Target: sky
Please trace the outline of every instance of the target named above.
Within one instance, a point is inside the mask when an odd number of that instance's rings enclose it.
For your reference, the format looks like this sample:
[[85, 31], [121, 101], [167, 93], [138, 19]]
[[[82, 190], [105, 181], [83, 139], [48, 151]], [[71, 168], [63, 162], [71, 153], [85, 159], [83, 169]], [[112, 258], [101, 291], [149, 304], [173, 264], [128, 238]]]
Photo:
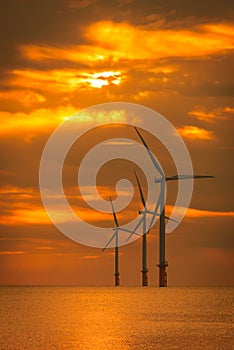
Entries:
[[[80, 0], [2, 0], [1, 4], [0, 23], [0, 98], [1, 140], [0, 197], [1, 205], [0, 228], [0, 284], [54, 284], [113, 285], [114, 261], [113, 248], [102, 253], [100, 249], [88, 247], [72, 241], [63, 235], [50, 221], [41, 202], [39, 187], [39, 166], [42, 153], [48, 139], [57, 126], [74, 113], [95, 104], [110, 102], [128, 102], [140, 104], [159, 112], [172, 123], [183, 138], [190, 153], [195, 173], [215, 175], [215, 180], [195, 182], [192, 200], [184, 220], [174, 232], [167, 235], [168, 284], [172, 286], [189, 285], [201, 285], [220, 286], [233, 285], [233, 169], [233, 117], [234, 113], [233, 96], [233, 6], [231, 1], [147, 1], [121, 0], [108, 1]], [[112, 213], [103, 215], [89, 208], [81, 197], [75, 181], [77, 168], [86, 153], [99, 142], [115, 137], [126, 137], [139, 142], [133, 130], [119, 124], [119, 128], [108, 127], [91, 131], [74, 145], [66, 160], [64, 174], [64, 189], [70, 204], [84, 220], [98, 226], [113, 227]], [[127, 209], [117, 214], [122, 226], [137, 215], [137, 208], [141, 206], [131, 163], [125, 160], [113, 160], [100, 170], [97, 179], [98, 188], [102, 197], [107, 200], [110, 194], [116, 199], [115, 183], [124, 176], [131, 180], [135, 188], [133, 200]], [[141, 255], [141, 239], [120, 248], [120, 263], [121, 283], [125, 285], [140, 285]], [[149, 284], [158, 285], [158, 223], [148, 236]], [[151, 135], [143, 132], [152, 150], [159, 159], [165, 172], [174, 175], [175, 169], [166, 152]], [[170, 213], [177, 189], [176, 184], [169, 184], [166, 211]], [[139, 171], [143, 189], [147, 190], [144, 174]]]

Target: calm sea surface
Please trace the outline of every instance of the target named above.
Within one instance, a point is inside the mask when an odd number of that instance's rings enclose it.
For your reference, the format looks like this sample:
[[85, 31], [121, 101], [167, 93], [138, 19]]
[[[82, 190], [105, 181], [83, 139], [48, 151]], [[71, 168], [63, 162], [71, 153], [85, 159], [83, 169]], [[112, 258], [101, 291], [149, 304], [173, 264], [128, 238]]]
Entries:
[[87, 350], [120, 350], [191, 349], [226, 349], [234, 349], [232, 308], [234, 288], [170, 288], [161, 289], [154, 287], [143, 288], [137, 287], [100, 287], [39, 287], [35, 286], [17, 287], [5, 287], [0, 287], [0, 350], [38, 350], [66, 349]]

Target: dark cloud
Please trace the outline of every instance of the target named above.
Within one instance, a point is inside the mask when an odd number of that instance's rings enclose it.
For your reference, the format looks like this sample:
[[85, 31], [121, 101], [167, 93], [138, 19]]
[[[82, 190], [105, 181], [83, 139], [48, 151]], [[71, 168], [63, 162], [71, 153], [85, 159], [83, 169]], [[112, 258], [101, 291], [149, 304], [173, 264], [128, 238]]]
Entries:
[[215, 0], [216, 1], [208, 0], [204, 1], [200, 0], [195, 2], [191, 0], [182, 0], [175, 2], [172, 0], [163, 1], [157, 1], [157, 5], [162, 12], [168, 12], [173, 11], [173, 16], [184, 17], [188, 16], [205, 17], [211, 19], [216, 19], [220, 18], [225, 19], [229, 19], [231, 20], [233, 12], [233, 4], [231, 0], [226, 0], [222, 2]]

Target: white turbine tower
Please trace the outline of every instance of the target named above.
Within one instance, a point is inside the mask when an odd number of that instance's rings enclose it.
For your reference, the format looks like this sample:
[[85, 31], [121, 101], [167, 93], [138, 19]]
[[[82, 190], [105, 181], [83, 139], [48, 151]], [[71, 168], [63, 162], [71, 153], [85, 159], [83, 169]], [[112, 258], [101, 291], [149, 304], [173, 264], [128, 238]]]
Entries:
[[166, 267], [169, 265], [165, 258], [165, 199], [165, 184], [167, 181], [186, 180], [191, 180], [201, 178], [214, 178], [214, 176], [206, 175], [205, 176], [201, 175], [177, 175], [169, 177], [165, 177], [165, 176], [159, 164], [148, 146], [139, 131], [136, 127], [134, 127], [142, 142], [145, 147], [152, 162], [155, 168], [160, 174], [161, 178], [155, 180], [155, 183], [160, 183], [161, 185], [159, 197], [149, 228], [149, 231], [152, 226], [157, 215], [158, 209], [160, 209], [160, 221], [159, 244], [159, 265], [158, 263], [159, 271], [159, 287], [167, 287], [167, 276]]
[[[121, 231], [126, 232], [131, 234], [132, 232], [131, 230], [125, 229], [119, 226], [119, 224], [117, 218], [112, 201], [111, 196], [110, 198], [110, 202], [111, 204], [114, 221], [116, 225], [117, 226], [113, 228], [114, 232], [114, 233], [109, 240], [105, 246], [102, 250], [102, 252], [106, 249], [114, 238], [115, 238], [115, 281], [115, 286], [119, 286], [120, 285], [120, 281], [119, 264], [119, 231]], [[136, 231], [135, 234], [136, 234], [140, 236]]]

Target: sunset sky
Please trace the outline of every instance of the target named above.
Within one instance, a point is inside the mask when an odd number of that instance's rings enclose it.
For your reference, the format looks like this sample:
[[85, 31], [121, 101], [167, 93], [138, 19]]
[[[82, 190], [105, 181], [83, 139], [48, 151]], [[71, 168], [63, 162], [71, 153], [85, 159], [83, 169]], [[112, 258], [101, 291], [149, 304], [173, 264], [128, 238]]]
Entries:
[[[50, 222], [41, 201], [39, 189], [39, 165], [42, 152], [49, 137], [54, 129], [69, 116], [82, 109], [100, 103], [121, 101], [140, 104], [156, 110], [168, 119], [177, 129], [189, 149], [195, 173], [215, 176], [214, 180], [195, 182], [193, 196], [190, 207], [183, 221], [175, 231], [167, 235], [168, 285], [233, 285], [233, 177], [233, 133], [234, 129], [233, 80], [233, 51], [234, 43], [233, 6], [231, 1], [152, 1], [116, 0], [112, 1], [82, 0], [2, 0], [0, 15], [1, 39], [0, 70], [1, 168], [0, 197], [1, 205], [0, 228], [0, 284], [54, 284], [113, 285], [114, 261], [113, 248], [102, 253], [100, 249], [83, 246], [68, 239]], [[121, 127], [90, 131], [71, 151], [65, 164], [64, 185], [65, 191], [71, 205], [88, 223], [113, 228], [112, 214], [100, 214], [87, 207], [80, 197], [75, 184], [77, 167], [88, 150], [98, 143], [109, 138], [122, 137], [140, 141], [133, 129]], [[115, 198], [115, 183], [124, 176], [131, 180], [135, 187], [134, 199], [127, 210], [119, 213], [119, 220], [123, 225], [136, 216], [140, 201], [130, 162], [117, 160], [106, 166], [96, 179], [101, 194], [106, 200], [110, 193]], [[121, 283], [127, 285], [140, 284], [141, 254], [141, 240], [120, 248], [120, 263]], [[158, 223], [148, 236], [149, 284], [157, 285], [158, 241]], [[157, 153], [159, 145], [151, 136], [143, 132], [167, 174], [174, 175], [175, 170], [164, 151]], [[168, 186], [167, 214], [171, 211], [176, 190], [176, 183]], [[146, 191], [144, 176], [140, 173], [143, 186]]]

